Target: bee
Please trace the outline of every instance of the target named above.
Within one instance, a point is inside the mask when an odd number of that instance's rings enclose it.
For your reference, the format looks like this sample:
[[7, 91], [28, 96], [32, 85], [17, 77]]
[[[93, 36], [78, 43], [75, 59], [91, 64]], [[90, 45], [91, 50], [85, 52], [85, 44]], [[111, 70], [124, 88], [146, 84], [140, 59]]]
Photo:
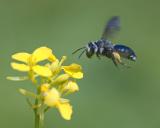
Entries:
[[88, 58], [91, 58], [95, 53], [99, 60], [101, 56], [104, 56], [112, 60], [114, 64], [117, 67], [119, 63], [120, 64], [124, 66], [129, 67], [128, 65], [121, 60], [121, 57], [132, 61], [136, 61], [137, 56], [136, 55], [134, 51], [129, 47], [125, 45], [121, 44], [113, 44], [111, 40], [113, 38], [117, 35], [117, 31], [118, 33], [120, 29], [120, 18], [118, 16], [114, 16], [108, 21], [106, 25], [103, 33], [101, 38], [99, 40], [90, 42], [84, 47], [82, 47], [74, 51], [73, 54], [81, 50], [83, 50], [79, 56], [79, 58], [85, 53]]

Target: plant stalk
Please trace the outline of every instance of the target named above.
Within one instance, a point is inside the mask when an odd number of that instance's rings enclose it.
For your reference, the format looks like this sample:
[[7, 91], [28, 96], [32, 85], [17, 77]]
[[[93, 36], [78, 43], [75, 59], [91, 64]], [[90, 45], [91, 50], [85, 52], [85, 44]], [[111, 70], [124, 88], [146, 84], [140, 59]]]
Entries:
[[[44, 112], [41, 108], [42, 106], [38, 107], [37, 107], [34, 109], [35, 117], [35, 128], [44, 128]], [[39, 99], [36, 99], [35, 102], [35, 106], [39, 106], [38, 105], [39, 103]], [[39, 95], [40, 94], [39, 87], [37, 90], [37, 94]]]

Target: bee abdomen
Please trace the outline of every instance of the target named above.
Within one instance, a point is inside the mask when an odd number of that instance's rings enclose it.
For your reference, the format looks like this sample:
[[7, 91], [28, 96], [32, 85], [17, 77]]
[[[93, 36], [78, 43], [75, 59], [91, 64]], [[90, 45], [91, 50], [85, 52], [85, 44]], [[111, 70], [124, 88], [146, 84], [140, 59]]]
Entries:
[[124, 58], [129, 59], [135, 61], [136, 60], [136, 56], [133, 50], [130, 48], [124, 45], [122, 45], [116, 44], [118, 45], [114, 45], [114, 50], [118, 52], [120, 55], [121, 56]]

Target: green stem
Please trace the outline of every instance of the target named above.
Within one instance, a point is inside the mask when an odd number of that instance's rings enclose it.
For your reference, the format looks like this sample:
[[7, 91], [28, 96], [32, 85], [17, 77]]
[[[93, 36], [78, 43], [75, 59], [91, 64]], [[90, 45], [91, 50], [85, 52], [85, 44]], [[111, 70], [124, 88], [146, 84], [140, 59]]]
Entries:
[[48, 111], [50, 108], [51, 107], [48, 107], [44, 109], [44, 113]]
[[[35, 128], [43, 128], [44, 126], [44, 122], [43, 124], [44, 120], [44, 112], [41, 108], [42, 106], [38, 107], [37, 107], [34, 109], [35, 117]], [[36, 99], [35, 102], [35, 106], [39, 106], [38, 105], [39, 103], [39, 99]], [[40, 94], [39, 87], [37, 90], [37, 94], [39, 95]]]
[[40, 114], [40, 124], [41, 128], [44, 128], [44, 114], [43, 110]]
[[35, 114], [35, 128], [43, 128], [44, 126], [44, 122], [43, 124], [44, 120], [44, 116], [43, 113], [38, 113], [40, 114]]
[[[44, 114], [43, 105], [39, 105], [41, 104], [41, 99], [40, 101], [39, 97], [36, 97], [34, 107], [36, 108], [33, 108], [35, 117], [35, 128], [44, 128]], [[37, 96], [39, 96], [41, 92], [40, 93], [40, 88], [41, 87], [37, 86], [37, 80], [34, 78], [37, 76], [34, 76], [34, 72], [32, 71], [30, 71], [29, 74], [29, 76], [33, 84], [36, 85], [37, 89]], [[29, 103], [30, 105], [30, 102]]]
[[35, 128], [40, 128], [39, 123], [39, 115], [37, 114], [35, 114]]

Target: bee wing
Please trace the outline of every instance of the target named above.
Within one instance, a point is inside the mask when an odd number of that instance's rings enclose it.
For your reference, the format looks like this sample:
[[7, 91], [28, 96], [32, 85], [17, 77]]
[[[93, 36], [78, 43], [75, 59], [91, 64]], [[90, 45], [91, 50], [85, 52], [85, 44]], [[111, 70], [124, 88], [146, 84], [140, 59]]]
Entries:
[[117, 35], [116, 34], [120, 29], [120, 18], [117, 16], [112, 17], [109, 21], [108, 21], [106, 25], [103, 33], [101, 39], [108, 39], [113, 38]]

